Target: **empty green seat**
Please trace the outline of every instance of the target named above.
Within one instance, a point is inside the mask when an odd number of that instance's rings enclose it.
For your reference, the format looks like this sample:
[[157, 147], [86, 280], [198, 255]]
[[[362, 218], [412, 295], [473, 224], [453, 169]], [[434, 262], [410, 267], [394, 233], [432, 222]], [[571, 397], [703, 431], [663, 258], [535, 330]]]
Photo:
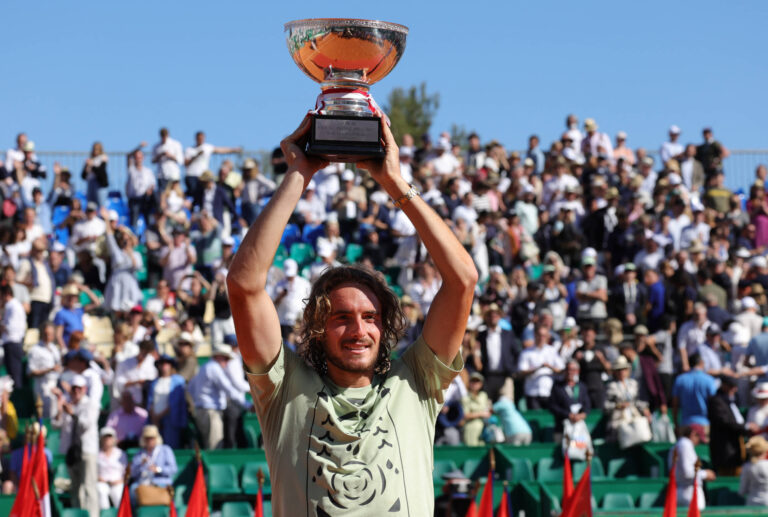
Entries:
[[46, 437], [46, 446], [54, 455], [59, 453], [60, 434], [60, 430], [50, 430]]
[[724, 487], [717, 489], [715, 499], [715, 506], [744, 506], [746, 502], [745, 498], [736, 492]]
[[639, 473], [637, 468], [635, 462], [627, 458], [614, 458], [609, 461], [607, 467], [607, 476], [609, 479], [622, 478], [626, 479], [631, 478], [637, 478]]
[[257, 431], [251, 427], [244, 427], [244, 431], [249, 448], [259, 448], [258, 442], [259, 436]]
[[221, 517], [253, 517], [254, 513], [254, 510], [248, 502], [226, 502], [222, 505], [221, 512]]
[[208, 464], [209, 494], [215, 495], [237, 494], [241, 492], [238, 481], [237, 472], [234, 466], [230, 464]]
[[188, 495], [189, 487], [186, 485], [180, 485], [175, 487], [174, 492], [174, 503], [178, 510], [178, 507], [184, 505], [186, 499]]
[[66, 464], [63, 462], [57, 465], [54, 475], [54, 479], [70, 479], [69, 471], [68, 470]]
[[262, 491], [265, 495], [271, 493], [271, 481], [267, 463], [265, 462], [249, 462], [244, 465], [242, 476], [242, 489], [245, 494], [253, 495], [258, 493], [259, 484], [258, 481], [258, 472], [260, 468], [264, 475], [264, 483]]
[[436, 483], [443, 483], [442, 475], [444, 474], [458, 469], [457, 465], [451, 460], [437, 460], [434, 462], [433, 475], [433, 481]]
[[143, 507], [138, 507], [134, 514], [137, 517], [168, 517], [170, 514], [170, 506], [141, 506]]
[[[591, 477], [594, 480], [605, 478], [605, 473], [603, 468], [602, 461], [596, 456], [592, 458]], [[572, 466], [573, 478], [575, 482], [581, 478], [587, 467], [587, 461], [573, 461]]]
[[[537, 479], [539, 482], [556, 481], [561, 481], [563, 474], [563, 465], [555, 466], [555, 458], [547, 457], [545, 458], [541, 458], [537, 463]], [[576, 479], [575, 475], [573, 479]]]
[[300, 267], [310, 264], [313, 261], [315, 253], [311, 245], [306, 243], [296, 242], [291, 245], [290, 252], [290, 257], [296, 261]]
[[627, 509], [634, 509], [635, 507], [632, 496], [626, 493], [606, 493], [603, 499], [601, 508], [606, 510]]
[[87, 510], [78, 508], [64, 508], [61, 513], [61, 517], [89, 517], [89, 513]]
[[102, 509], [100, 512], [100, 517], [116, 517], [117, 515], [118, 508], [114, 508]]
[[471, 458], [466, 460], [465, 460], [462, 466], [462, 470], [464, 474], [467, 478], [474, 479], [475, 474], [481, 475], [484, 473], [477, 472], [479, 466], [483, 459], [475, 459]]
[[640, 495], [638, 500], [637, 507], [640, 509], [648, 509], [663, 506], [663, 500], [658, 493], [654, 492], [645, 492]]
[[533, 466], [530, 460], [526, 458], [513, 458], [509, 460], [513, 465], [506, 471], [506, 480], [511, 484], [523, 481], [534, 481]]
[[347, 245], [345, 253], [346, 259], [349, 264], [354, 264], [362, 257], [364, 249], [362, 245], [351, 243]]

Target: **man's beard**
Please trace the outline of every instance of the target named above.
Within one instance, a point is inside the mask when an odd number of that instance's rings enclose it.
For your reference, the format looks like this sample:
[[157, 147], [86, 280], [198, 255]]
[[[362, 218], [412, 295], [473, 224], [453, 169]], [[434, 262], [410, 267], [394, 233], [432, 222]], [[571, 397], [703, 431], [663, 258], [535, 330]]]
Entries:
[[[352, 357], [346, 357], [340, 354], [338, 355], [332, 355], [328, 353], [328, 350], [325, 350], [326, 361], [338, 369], [346, 372], [361, 373], [365, 373], [374, 370], [380, 354], [378, 353], [367, 363], [360, 363]], [[372, 340], [366, 339], [364, 341], [374, 349], [375, 345]]]

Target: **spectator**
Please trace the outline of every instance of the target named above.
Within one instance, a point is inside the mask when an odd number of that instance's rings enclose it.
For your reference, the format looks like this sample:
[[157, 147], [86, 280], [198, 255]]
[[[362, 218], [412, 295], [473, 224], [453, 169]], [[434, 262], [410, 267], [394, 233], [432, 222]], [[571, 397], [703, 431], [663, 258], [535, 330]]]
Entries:
[[697, 157], [697, 147], [692, 144], [688, 144], [685, 148], [684, 153], [679, 157], [680, 167], [680, 173], [683, 184], [691, 193], [699, 193], [705, 184], [705, 172], [702, 164]]
[[699, 302], [694, 305], [694, 314], [692, 318], [681, 326], [677, 338], [677, 347], [679, 352], [682, 371], [686, 372], [690, 370], [691, 366], [689, 359], [690, 355], [697, 353], [700, 345], [706, 341], [706, 330], [712, 323], [707, 316], [707, 309], [705, 304]]
[[56, 417], [52, 422], [53, 427], [61, 430], [60, 439], [60, 451], [67, 456], [67, 469], [71, 480], [70, 495], [74, 507], [88, 510], [90, 517], [99, 517], [100, 512], [98, 490], [98, 406], [91, 401], [87, 394], [87, 380], [81, 375], [76, 375], [72, 378], [69, 390], [58, 391], [58, 407]]
[[87, 190], [86, 197], [87, 201], [96, 203], [100, 206], [105, 206], [106, 200], [103, 194], [103, 190], [109, 186], [107, 171], [108, 156], [104, 151], [101, 142], [98, 141], [93, 144], [89, 158], [86, 159], [81, 175], [82, 179], [86, 181]]
[[739, 494], [746, 497], [746, 506], [757, 506], [768, 507], [768, 459], [766, 459], [766, 453], [768, 453], [768, 441], [762, 436], [755, 436], [750, 438], [746, 445], [746, 449], [748, 460], [743, 467], [740, 476]]
[[3, 283], [0, 287], [0, 302], [3, 308], [2, 323], [1, 329], [3, 333], [0, 337], [3, 345], [5, 366], [16, 387], [22, 386], [22, 361], [24, 353], [22, 347], [27, 328], [27, 317], [21, 304], [14, 296], [10, 285]]
[[453, 379], [446, 390], [445, 397], [445, 401], [437, 417], [435, 432], [435, 445], [461, 445], [461, 434], [460, 429], [461, 425], [464, 420], [464, 413], [462, 405], [463, 398], [467, 396], [467, 390], [464, 379], [459, 375]]
[[[134, 248], [138, 244], [138, 240], [129, 229], [123, 227], [113, 230], [111, 226], [107, 224], [106, 231], [106, 240], [111, 260], [111, 271], [105, 293], [105, 307], [114, 312], [118, 318], [124, 317], [131, 308], [142, 301], [143, 297], [136, 278], [136, 274], [142, 267], [142, 257]], [[107, 214], [106, 208], [102, 208], [102, 217], [106, 218]]]
[[598, 126], [593, 118], [588, 118], [584, 120], [584, 128], [585, 134], [581, 144], [581, 149], [584, 155], [588, 157], [601, 155], [613, 157], [613, 148], [608, 134], [597, 132]]
[[[717, 389], [715, 379], [704, 371], [704, 364], [700, 354], [693, 354], [690, 359], [691, 370], [676, 377], [673, 387], [672, 394], [673, 421], [677, 425], [690, 427], [697, 433], [701, 442], [707, 443], [709, 439], [709, 430], [710, 422], [708, 418], [707, 400], [715, 394]], [[678, 409], [681, 414], [678, 423]]]
[[582, 280], [577, 283], [578, 314], [580, 321], [592, 321], [598, 323], [602, 321], [607, 317], [606, 302], [608, 301], [607, 282], [606, 277], [597, 273], [596, 260], [591, 257], [587, 257], [582, 260], [584, 275]]
[[140, 434], [148, 419], [148, 413], [144, 408], [137, 406], [131, 394], [127, 391], [122, 391], [120, 398], [120, 407], [112, 412], [107, 419], [106, 426], [116, 429], [118, 445], [121, 449], [126, 449], [138, 446]]
[[754, 403], [749, 409], [746, 420], [748, 424], [755, 424], [764, 437], [768, 434], [768, 383], [764, 382], [759, 382], [751, 392]]
[[157, 164], [157, 177], [159, 190], [163, 191], [167, 183], [172, 180], [180, 181], [181, 177], [180, 166], [184, 161], [182, 146], [179, 142], [170, 137], [168, 129], [163, 127], [159, 130], [160, 140], [153, 148], [152, 153], [152, 163]]
[[747, 347], [745, 360], [748, 365], [751, 361], [755, 366], [763, 369], [762, 373], [758, 379], [759, 382], [768, 382], [768, 334], [764, 320], [762, 331], [761, 333], [750, 340]]
[[496, 401], [507, 379], [511, 379], [515, 372], [519, 356], [521, 352], [521, 347], [519, 342], [512, 331], [503, 329], [500, 324], [502, 317], [501, 308], [495, 303], [491, 303], [483, 314], [484, 326], [480, 328], [477, 335], [480, 351], [484, 381], [483, 390], [489, 397], [491, 401]]
[[532, 159], [534, 162], [534, 170], [536, 174], [540, 175], [543, 173], [545, 164], [545, 156], [539, 147], [539, 139], [538, 135], [531, 135], [528, 140], [528, 148], [526, 152], [526, 157]]
[[586, 386], [590, 400], [591, 407], [602, 408], [605, 402], [605, 385], [603, 378], [611, 370], [610, 355], [607, 347], [602, 345], [598, 346], [596, 340], [596, 329], [593, 323], [589, 322], [582, 325], [582, 334], [583, 344], [581, 348], [575, 352], [573, 358], [579, 361], [581, 376]]
[[647, 402], [639, 399], [639, 383], [631, 377], [631, 364], [624, 355], [620, 355], [612, 364], [612, 372], [615, 379], [608, 384], [606, 391], [606, 399], [604, 407], [609, 419], [606, 429], [609, 439], [616, 439], [619, 426], [624, 422], [632, 419], [638, 415], [642, 415], [650, 419], [651, 417]]
[[486, 420], [491, 416], [491, 402], [488, 396], [482, 389], [484, 380], [483, 375], [478, 372], [475, 372], [470, 375], [467, 395], [462, 400], [462, 407], [464, 415], [464, 423], [462, 429], [462, 439], [464, 444], [470, 446], [477, 446], [483, 444], [482, 435]]
[[720, 387], [715, 395], [708, 400], [708, 418], [710, 422], [710, 455], [712, 464], [719, 476], [739, 476], [744, 460], [744, 436], [756, 433], [759, 429], [756, 423], [746, 423], [735, 402], [735, 397], [738, 387], [736, 379], [726, 375], [722, 375]]
[[61, 355], [55, 339], [55, 326], [50, 322], [46, 322], [40, 328], [40, 342], [29, 350], [27, 365], [29, 375], [34, 378], [34, 389], [35, 399], [39, 398], [42, 402], [43, 418], [55, 418], [57, 409], [57, 397], [55, 391], [61, 371]]
[[29, 259], [21, 262], [19, 268], [19, 276], [21, 283], [29, 289], [30, 307], [28, 322], [30, 327], [37, 328], [49, 319], [55, 287], [55, 281], [54, 274], [45, 258], [47, 243], [44, 237], [36, 239], [32, 244], [32, 249]]
[[[665, 164], [671, 160], [680, 160], [684, 150], [683, 145], [678, 142], [681, 131], [679, 127], [675, 125], [671, 125], [668, 132], [669, 137], [669, 141], [662, 143], [659, 153], [661, 161]], [[690, 190], [690, 183], [685, 186]]]
[[613, 151], [612, 159], [615, 163], [622, 159], [625, 164], [630, 166], [634, 166], [636, 161], [634, 153], [630, 148], [626, 146], [627, 134], [623, 131], [619, 131], [616, 135], [616, 145]]
[[173, 451], [169, 446], [164, 444], [157, 427], [153, 425], [145, 425], [142, 431], [139, 442], [140, 450], [133, 458], [131, 465], [131, 494], [132, 500], [136, 501], [136, 489], [142, 485], [148, 485], [160, 487], [167, 487], [171, 485], [178, 469]]
[[179, 181], [171, 180], [160, 194], [159, 204], [161, 213], [173, 224], [186, 228], [190, 224], [189, 211], [192, 205], [187, 199]]
[[242, 215], [248, 227], [254, 222], [260, 211], [260, 203], [267, 197], [272, 195], [276, 188], [276, 184], [272, 180], [261, 174], [257, 162], [251, 158], [247, 158], [242, 165], [244, 186], [241, 198], [242, 203], [241, 208]]
[[156, 346], [154, 341], [151, 337], [147, 336], [139, 343], [139, 353], [134, 357], [129, 357], [117, 365], [112, 393], [115, 398], [119, 399], [123, 391], [129, 392], [137, 405], [143, 405], [145, 385], [154, 380], [157, 376], [157, 372], [155, 363], [157, 355]]
[[218, 147], [206, 142], [204, 132], [199, 131], [195, 133], [195, 146], [186, 148], [184, 155], [184, 163], [186, 167], [185, 181], [186, 191], [190, 196], [194, 196], [198, 188], [198, 181], [203, 172], [210, 168], [210, 159], [213, 154], [226, 154], [242, 152], [242, 148], [236, 147]]
[[592, 407], [587, 387], [579, 378], [580, 366], [577, 360], [569, 360], [566, 365], [564, 379], [554, 384], [548, 403], [548, 409], [553, 413], [555, 421], [554, 442], [561, 443], [563, 435], [564, 421], [568, 420], [574, 424], [585, 419]]
[[60, 350], [66, 350], [71, 334], [76, 331], [84, 331], [83, 319], [84, 311], [82, 307], [76, 306], [80, 294], [80, 290], [76, 284], [69, 284], [62, 289], [61, 294], [61, 303], [62, 307], [56, 314], [53, 321], [56, 328], [56, 337]]
[[310, 292], [310, 285], [308, 281], [302, 277], [298, 275], [298, 264], [292, 259], [286, 259], [283, 264], [283, 270], [285, 277], [276, 284], [272, 298], [277, 309], [281, 327], [282, 336], [285, 343], [289, 341], [288, 337], [292, 332], [303, 311], [305, 300], [308, 296]]
[[103, 427], [99, 433], [100, 441], [100, 449], [98, 455], [98, 484], [99, 506], [102, 510], [119, 506], [123, 493], [125, 469], [128, 462], [127, 454], [122, 450], [116, 447], [116, 431], [110, 427]]
[[150, 169], [144, 165], [144, 155], [140, 148], [146, 144], [142, 143], [139, 147], [127, 154], [127, 177], [125, 189], [130, 213], [130, 223], [132, 227], [136, 227], [139, 215], [143, 216], [147, 223], [150, 216], [154, 211], [154, 196], [158, 182]]
[[492, 409], [493, 414], [497, 417], [504, 433], [506, 443], [517, 446], [522, 446], [529, 445], [532, 440], [532, 431], [529, 424], [515, 406], [514, 397], [514, 384], [511, 378], [508, 378], [500, 391], [500, 395], [497, 401], [493, 404]]
[[27, 147], [28, 139], [25, 133], [22, 132], [17, 134], [16, 141], [16, 147], [7, 149], [4, 166], [8, 175], [13, 175], [17, 169], [24, 167], [24, 161], [26, 160], [25, 147]]
[[89, 250], [96, 253], [96, 242], [104, 236], [107, 225], [105, 221], [97, 216], [98, 204], [94, 202], [88, 202], [86, 209], [86, 218], [74, 226], [71, 238], [72, 243], [75, 250]]
[[648, 295], [645, 284], [637, 282], [637, 269], [634, 263], [629, 262], [624, 264], [624, 268], [620, 283], [616, 284], [609, 296], [610, 315], [622, 321], [627, 329], [631, 329], [636, 325], [645, 323], [646, 309]]
[[178, 449], [182, 447], [181, 435], [187, 426], [187, 409], [185, 395], [186, 380], [176, 372], [178, 366], [175, 358], [167, 355], [162, 355], [154, 362], [158, 372], [158, 377], [152, 381], [148, 389], [147, 408], [149, 408], [150, 422], [159, 428], [164, 442], [173, 449]]
[[702, 164], [706, 177], [706, 183], [709, 184], [709, 179], [722, 170], [723, 164], [723, 160], [729, 156], [730, 152], [719, 141], [715, 140], [711, 127], [705, 127], [702, 131], [704, 142], [696, 147], [696, 159]]
[[200, 186], [194, 195], [193, 200], [193, 206], [204, 212], [213, 216], [221, 227], [228, 235], [228, 228], [225, 224], [225, 210], [230, 214], [236, 214], [235, 207], [230, 197], [223, 186], [216, 182], [214, 175], [210, 170], [206, 170], [201, 175], [199, 179]]
[[172, 232], [172, 238], [168, 237], [164, 229], [161, 229], [161, 236], [165, 245], [160, 254], [160, 264], [163, 268], [163, 277], [168, 283], [171, 289], [177, 291], [181, 288], [182, 278], [191, 273], [193, 269], [193, 265], [197, 262], [197, 253], [195, 248], [190, 242], [188, 237], [182, 228], [175, 227]]
[[[673, 448], [669, 450], [668, 465], [671, 470], [674, 464], [677, 484], [677, 506], [689, 506], [693, 496], [693, 490], [697, 490], [697, 500], [699, 511], [705, 509], [706, 505], [705, 494], [703, 488], [703, 481], [712, 481], [716, 479], [715, 473], [708, 469], [701, 469], [697, 472], [695, 467], [699, 459], [695, 451], [695, 446], [701, 443], [701, 435], [695, 430], [688, 426], [681, 428], [680, 437]], [[675, 450], [677, 455], [676, 464], [673, 459]]]
[[194, 351], [194, 344], [196, 341], [192, 334], [187, 331], [182, 331], [176, 340], [174, 348], [177, 360], [178, 369], [178, 374], [184, 378], [185, 382], [189, 382], [197, 373], [199, 368], [197, 358]]
[[564, 367], [555, 347], [549, 344], [550, 332], [546, 326], [539, 324], [534, 328], [534, 345], [524, 349], [518, 358], [518, 376], [525, 379], [524, 390], [528, 409], [541, 409], [545, 408], [550, 397], [555, 375], [559, 373]]
[[354, 172], [346, 168], [341, 175], [342, 185], [341, 190], [332, 198], [331, 205], [336, 214], [340, 226], [341, 236], [347, 240], [357, 229], [358, 215], [365, 213], [367, 206], [367, 200], [364, 187], [356, 185]]

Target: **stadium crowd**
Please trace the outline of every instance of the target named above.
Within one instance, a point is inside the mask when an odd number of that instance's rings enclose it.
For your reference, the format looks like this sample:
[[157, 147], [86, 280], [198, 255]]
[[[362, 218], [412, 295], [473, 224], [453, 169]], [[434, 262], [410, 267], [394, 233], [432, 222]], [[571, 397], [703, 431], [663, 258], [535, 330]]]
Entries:
[[[768, 237], [767, 167], [760, 165], [746, 200], [725, 188], [723, 162], [729, 152], [706, 127], [700, 142], [684, 143], [681, 129], [673, 125], [657, 153], [627, 146], [628, 134], [619, 131], [612, 140], [591, 118], [581, 123], [571, 114], [562, 133], [546, 150], [533, 134], [525, 151], [509, 152], [496, 140], [482, 144], [478, 134], [456, 143], [445, 132], [434, 142], [425, 134], [417, 147], [412, 135], [403, 135], [400, 150], [401, 173], [445, 219], [474, 259], [481, 279], [462, 348], [466, 368], [449, 387], [436, 429], [437, 444], [530, 443], [534, 433], [522, 410], [545, 409], [555, 415], [557, 442], [595, 409], [606, 412], [606, 439], [622, 442], [627, 422], [667, 423], [680, 458], [695, 455], [693, 444], [710, 443], [712, 467], [695, 478], [689, 461], [678, 461], [678, 486], [685, 499], [704, 480], [720, 475], [758, 475], [762, 437], [768, 437]], [[2, 353], [6, 372], [0, 397], [4, 452], [14, 451], [3, 464], [3, 491], [13, 493], [21, 463], [19, 420], [11, 398], [30, 378], [44, 417], [61, 430], [60, 453], [67, 453], [74, 504], [94, 511], [118, 503], [127, 458], [123, 449], [140, 447], [131, 472], [131, 485], [170, 485], [177, 467], [171, 449], [189, 447], [196, 438], [204, 449], [246, 447], [241, 418], [251, 407], [226, 292], [227, 268], [242, 237], [276, 187], [286, 167], [280, 149], [273, 151], [270, 178], [251, 157], [238, 164], [226, 159], [216, 174], [209, 169], [211, 154], [239, 152], [238, 148], [211, 146], [201, 131], [187, 150], [164, 129], [146, 157], [144, 142], [127, 155], [128, 175], [123, 190], [109, 191], [109, 159], [97, 141], [81, 172], [86, 192], [74, 191], [71, 171], [55, 164], [51, 189], [43, 188], [49, 173], [36, 157], [34, 144], [22, 133], [1, 164]], [[348, 262], [378, 271], [401, 297], [409, 329], [394, 353], [400, 354], [417, 336], [441, 280], [409, 221], [371, 179], [345, 164], [332, 164], [314, 175], [287, 228], [268, 283], [287, 345], [292, 345], [312, 280], [329, 267]], [[109, 326], [106, 344], [86, 338], [97, 322]], [[765, 486], [754, 501], [768, 501]], [[212, 359], [199, 365], [201, 354]]]

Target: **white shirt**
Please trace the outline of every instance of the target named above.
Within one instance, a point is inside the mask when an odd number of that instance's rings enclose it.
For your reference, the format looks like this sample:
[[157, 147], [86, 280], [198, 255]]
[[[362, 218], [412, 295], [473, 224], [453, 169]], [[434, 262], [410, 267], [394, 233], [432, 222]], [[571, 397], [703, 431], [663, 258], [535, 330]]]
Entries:
[[[28, 360], [27, 367], [29, 372], [45, 370], [53, 367], [61, 362], [61, 357], [59, 349], [54, 342], [46, 344], [41, 341], [38, 345], [31, 348], [28, 353]], [[56, 386], [60, 373], [55, 371], [51, 371], [34, 379], [35, 390], [36, 394], [50, 394], [52, 388]]]
[[460, 164], [457, 158], [449, 152], [443, 152], [442, 154], [436, 157], [429, 162], [436, 174], [443, 176], [453, 174], [458, 170]]
[[704, 469], [700, 469], [697, 477], [695, 473], [695, 464], [698, 459], [693, 443], [689, 438], [683, 437], [678, 440], [674, 448], [670, 449], [668, 456], [668, 464], [671, 469], [673, 458], [673, 451], [677, 450], [678, 455], [676, 467], [677, 492], [678, 506], [688, 506], [693, 496], [694, 483], [697, 490], [697, 500], [699, 509], [702, 510], [706, 507], [705, 495], [702, 486], [702, 482], [706, 475]]
[[494, 329], [488, 328], [486, 336], [486, 366], [489, 371], [497, 371], [501, 369], [502, 344], [501, 339], [501, 329], [498, 326]]
[[664, 142], [661, 146], [659, 153], [662, 163], [665, 164], [671, 159], [683, 153], [684, 149], [683, 145], [677, 142]]
[[156, 413], [161, 413], [168, 408], [168, 404], [170, 392], [171, 377], [171, 376], [158, 378], [154, 386], [153, 399], [153, 406], [151, 409]]
[[455, 221], [461, 219], [465, 220], [470, 227], [478, 220], [478, 215], [476, 211], [473, 207], [469, 207], [462, 204], [455, 208], [452, 215], [452, 219]]
[[23, 261], [19, 264], [18, 278], [31, 281], [34, 277], [32, 274], [32, 267], [36, 268], [37, 276], [37, 285], [32, 287], [29, 292], [30, 300], [46, 303], [51, 303], [53, 296], [53, 286], [47, 268], [44, 263], [37, 262], [32, 259]]
[[88, 384], [87, 389], [88, 397], [97, 408], [100, 409], [101, 405], [104, 388], [104, 384], [102, 378], [102, 374], [103, 370], [94, 368], [95, 363], [92, 362], [90, 366], [83, 371], [81, 375], [85, 378]]
[[73, 229], [71, 240], [77, 250], [93, 247], [95, 243], [94, 242], [77, 245], [78, 240], [87, 237], [97, 237], [104, 236], [106, 232], [106, 224], [100, 217], [95, 217], [92, 219], [86, 219], [76, 224]]
[[98, 456], [98, 477], [108, 482], [115, 481], [122, 481], [124, 476], [126, 465], [127, 467], [127, 454], [118, 447], [114, 447], [108, 454], [104, 451], [99, 451]]
[[301, 316], [305, 303], [305, 299], [309, 296], [311, 289], [310, 283], [302, 277], [297, 275], [293, 279], [285, 278], [277, 283], [275, 289], [274, 300], [283, 290], [287, 291], [285, 295], [280, 301], [277, 308], [280, 324], [293, 326]]
[[703, 222], [701, 223], [692, 223], [690, 224], [682, 230], [680, 240], [680, 248], [683, 249], [689, 248], [693, 240], [698, 239], [702, 244], [706, 246], [709, 244], [710, 236], [710, 226]]
[[[74, 416], [78, 416], [78, 425], [76, 430], [80, 435], [83, 454], [88, 454], [97, 455], [99, 442], [98, 433], [98, 420], [99, 414], [98, 405], [92, 402], [87, 395], [83, 395], [79, 403], [74, 406]], [[60, 447], [59, 452], [65, 453], [71, 444], [72, 438], [73, 416], [62, 410], [53, 422], [54, 427], [61, 429], [60, 440]]]
[[27, 315], [21, 303], [16, 298], [12, 298], [4, 305], [2, 323], [4, 329], [0, 338], [3, 343], [22, 343], [27, 329]]
[[523, 350], [518, 360], [518, 370], [523, 371], [537, 369], [525, 378], [524, 391], [526, 396], [546, 397], [550, 396], [553, 383], [553, 370], [549, 368], [540, 368], [545, 363], [557, 367], [558, 369], [562, 368], [562, 361], [555, 347], [549, 345], [545, 345], [540, 348], [535, 346]]
[[128, 178], [126, 186], [126, 194], [129, 199], [139, 197], [145, 195], [149, 189], [156, 186], [156, 180], [154, 175], [148, 167], [142, 165], [140, 169], [133, 164], [128, 167]]
[[155, 358], [151, 355], [147, 355], [140, 364], [137, 356], [129, 358], [117, 365], [113, 389], [113, 397], [115, 397], [118, 401], [123, 389], [127, 389], [133, 397], [134, 401], [138, 404], [142, 404], [142, 388], [140, 383], [127, 388], [125, 387], [126, 383], [136, 381], [149, 381], [154, 380], [157, 376], [157, 371], [155, 367]]
[[210, 165], [210, 159], [216, 147], [209, 143], [205, 142], [203, 144], [193, 147], [188, 147], [185, 152], [185, 160], [187, 160], [197, 156], [186, 168], [186, 177], [200, 177], [204, 171], [208, 170]]
[[678, 333], [677, 342], [677, 348], [680, 349], [685, 348], [689, 356], [697, 351], [700, 345], [706, 341], [706, 329], [711, 325], [711, 321], [706, 321], [702, 326], [698, 326], [696, 322], [690, 319], [682, 324]]
[[601, 154], [598, 148], [602, 146], [603, 150], [602, 153], [609, 157], [612, 161], [613, 153], [613, 148], [610, 137], [605, 133], [595, 131], [592, 135], [585, 135], [581, 144], [582, 150], [585, 154], [588, 153], [594, 156]]
[[14, 148], [7, 150], [5, 163], [5, 167], [8, 172], [12, 174], [15, 169], [15, 162], [25, 162], [25, 155], [24, 151]]
[[[169, 180], [180, 180], [180, 166], [183, 162], [183, 154], [182, 145], [177, 141], [167, 136], [165, 143], [160, 142], [155, 145], [152, 152], [152, 158], [154, 163], [155, 158], [160, 157], [157, 163], [157, 174], [158, 178]], [[174, 158], [165, 157], [165, 152], [170, 152]]]

